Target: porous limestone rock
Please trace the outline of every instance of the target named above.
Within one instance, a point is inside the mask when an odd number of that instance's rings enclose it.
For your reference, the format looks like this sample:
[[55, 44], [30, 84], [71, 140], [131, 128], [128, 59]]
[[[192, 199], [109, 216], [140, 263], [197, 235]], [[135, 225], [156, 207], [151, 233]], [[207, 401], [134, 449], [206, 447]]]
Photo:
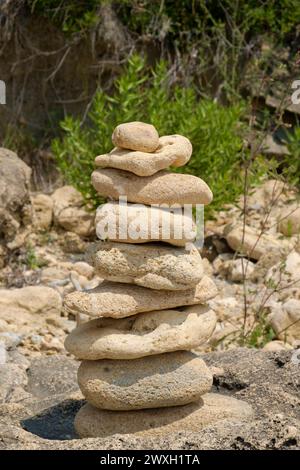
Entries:
[[203, 180], [193, 175], [185, 174], [173, 173], [166, 171], [160, 171], [151, 176], [143, 177], [137, 176], [127, 171], [108, 168], [95, 170], [92, 174], [92, 183], [97, 192], [102, 196], [114, 199], [119, 199], [119, 197], [126, 196], [128, 201], [142, 204], [155, 205], [165, 204], [170, 205], [177, 204], [181, 206], [185, 204], [209, 204], [213, 198], [211, 190]]
[[245, 231], [242, 224], [236, 224], [238, 225], [226, 227], [226, 240], [229, 245], [232, 249], [253, 259], [259, 260], [262, 255], [267, 252], [271, 250], [276, 250], [279, 252], [283, 245], [282, 241], [278, 240], [273, 236], [269, 234], [265, 233], [261, 233], [260, 231], [254, 229], [249, 226], [245, 226]]
[[52, 195], [54, 216], [54, 222], [68, 231], [73, 232], [81, 236], [90, 236], [94, 230], [94, 213], [90, 212], [86, 207], [83, 199], [80, 193], [76, 189], [71, 186], [63, 186], [55, 191]]
[[175, 248], [161, 244], [134, 245], [122, 243], [99, 242], [92, 245], [87, 254], [87, 258], [90, 264], [94, 265], [96, 273], [101, 277], [105, 279], [117, 282], [130, 283], [153, 289], [179, 290], [188, 289], [194, 286], [200, 281], [203, 276], [203, 266], [201, 257], [196, 247], [192, 245], [189, 249]]
[[112, 141], [116, 148], [117, 147], [138, 151], [147, 152], [154, 152], [157, 148], [159, 144], [159, 136], [157, 131], [153, 125], [141, 122], [129, 122], [127, 123], [123, 123], [117, 126], [114, 130], [112, 136]]
[[129, 171], [139, 176], [150, 176], [156, 173], [157, 171], [162, 170], [171, 166], [179, 167], [185, 165], [189, 160], [192, 154], [192, 145], [188, 139], [179, 135], [170, 135], [166, 136], [160, 137], [158, 147], [154, 153], [149, 153], [138, 151], [130, 151], [117, 148], [113, 149], [110, 153], [98, 156], [95, 160], [96, 166], [105, 168], [106, 167]]
[[154, 437], [166, 435], [170, 433], [186, 431], [197, 432], [203, 428], [217, 421], [226, 420], [239, 421], [248, 421], [252, 419], [254, 414], [252, 407], [246, 402], [225, 395], [208, 393], [204, 395], [198, 402], [192, 403], [185, 406], [143, 410], [117, 411], [100, 410], [89, 404], [84, 405], [77, 414], [75, 420], [75, 428], [80, 437], [84, 438], [93, 437], [103, 437], [112, 436], [116, 434], [132, 434], [143, 437]]
[[80, 359], [92, 360], [107, 359], [131, 359], [175, 351], [194, 349], [209, 339], [212, 334], [216, 324], [216, 314], [206, 305], [195, 305], [179, 310], [166, 310], [143, 313], [122, 319], [101, 318], [89, 321], [80, 325], [68, 335], [65, 341], [65, 349]]
[[178, 351], [133, 360], [114, 360], [104, 359], [100, 361], [82, 361], [78, 371], [78, 383], [83, 394], [89, 403], [98, 408], [113, 410], [126, 410], [154, 408], [183, 405], [199, 400], [202, 395], [211, 389], [213, 376], [203, 361], [199, 356], [187, 351]]
[[165, 290], [157, 291], [154, 296], [152, 290], [139, 286], [105, 281], [98, 287], [87, 292], [73, 292], [67, 295], [64, 302], [65, 308], [72, 313], [83, 313], [93, 317], [102, 317], [121, 318], [133, 315], [140, 312], [145, 312], [153, 310], [157, 310], [168, 309], [180, 306], [200, 304], [204, 304], [218, 293], [213, 281], [205, 275], [194, 288], [180, 291], [167, 291]]
[[140, 204], [129, 204], [114, 202], [109, 202], [101, 206], [97, 209], [95, 221], [96, 227], [96, 232], [99, 239], [104, 240], [118, 241], [124, 243], [144, 243], [154, 241], [163, 241], [176, 246], [185, 246], [187, 243], [192, 242], [196, 239], [197, 230], [191, 211], [186, 212], [180, 207], [174, 211], [157, 207], [150, 207]]

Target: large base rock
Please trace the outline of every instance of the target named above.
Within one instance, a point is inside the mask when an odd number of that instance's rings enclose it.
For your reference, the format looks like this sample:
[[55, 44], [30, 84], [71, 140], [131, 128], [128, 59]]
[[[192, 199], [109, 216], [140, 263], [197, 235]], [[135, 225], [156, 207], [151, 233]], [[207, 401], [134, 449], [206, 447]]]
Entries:
[[88, 404], [84, 405], [77, 414], [75, 420], [75, 428], [80, 437], [84, 438], [93, 437], [103, 437], [112, 436], [118, 434], [131, 434], [142, 437], [156, 437], [166, 435], [172, 432], [185, 431], [197, 432], [202, 428], [207, 426], [217, 421], [227, 419], [240, 421], [247, 420], [253, 416], [253, 411], [250, 405], [245, 402], [227, 396], [209, 393], [203, 396], [201, 401], [189, 405], [177, 407], [160, 409], [153, 409], [133, 411], [123, 411], [119, 412], [115, 411], [99, 410]]

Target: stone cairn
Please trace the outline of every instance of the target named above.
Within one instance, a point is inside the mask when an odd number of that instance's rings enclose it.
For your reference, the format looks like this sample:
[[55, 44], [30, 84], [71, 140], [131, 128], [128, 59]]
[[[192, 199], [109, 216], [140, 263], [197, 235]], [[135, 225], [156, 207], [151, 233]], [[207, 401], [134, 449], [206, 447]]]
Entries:
[[[188, 162], [192, 153], [192, 145], [185, 137], [178, 135], [160, 137], [152, 125], [136, 122], [118, 125], [111, 138], [115, 147], [110, 153], [96, 157], [97, 170], [92, 173], [92, 184], [100, 195], [112, 199], [97, 210], [96, 225], [98, 237], [104, 238], [99, 230], [105, 222], [120, 228], [125, 218], [128, 227], [134, 223], [138, 212], [141, 222], [153, 217], [157, 222], [150, 234], [142, 228], [138, 238], [128, 230], [124, 236], [117, 230], [106, 239], [95, 243], [87, 255], [99, 276], [104, 278], [102, 284], [93, 290], [68, 294], [65, 299], [65, 309], [75, 314], [85, 314], [93, 318], [80, 324], [66, 339], [65, 348], [82, 361], [78, 373], [79, 386], [87, 402], [76, 415], [75, 428], [80, 437], [103, 437], [116, 434], [155, 435], [183, 429], [194, 431], [219, 419], [232, 418], [247, 418], [252, 413], [249, 405], [230, 397], [210, 392], [213, 379], [211, 371], [197, 354], [189, 352], [210, 339], [216, 324], [216, 316], [206, 302], [217, 294], [214, 282], [203, 272], [202, 260], [196, 247], [191, 243], [196, 237], [192, 217], [166, 209], [160, 205], [209, 204], [212, 199], [212, 192], [204, 181], [192, 175], [173, 173], [166, 170], [170, 165], [178, 167]], [[187, 221], [191, 223], [181, 237], [175, 236]], [[164, 233], [163, 226], [167, 216], [171, 233]], [[128, 202], [123, 208], [119, 198], [125, 196]]]

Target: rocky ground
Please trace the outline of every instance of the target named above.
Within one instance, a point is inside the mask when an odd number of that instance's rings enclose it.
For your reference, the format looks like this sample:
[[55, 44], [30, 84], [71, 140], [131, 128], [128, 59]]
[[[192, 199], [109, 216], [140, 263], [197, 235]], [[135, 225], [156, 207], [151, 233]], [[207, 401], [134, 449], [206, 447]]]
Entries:
[[2, 402], [0, 406], [0, 449], [187, 449], [300, 449], [299, 366], [293, 359], [291, 351], [269, 352], [245, 348], [238, 348], [223, 352], [215, 352], [204, 355], [204, 359], [214, 372], [214, 391], [242, 399], [253, 406], [256, 415], [252, 421], [242, 422], [225, 420], [209, 426], [196, 433], [182, 431], [161, 437], [135, 438], [126, 434], [98, 439], [78, 439], [73, 428], [73, 418], [83, 402], [76, 380], [77, 361], [60, 354], [50, 357], [35, 358], [30, 361], [15, 349], [9, 351], [5, 374], [1, 370], [0, 387]]
[[300, 245], [299, 241], [300, 215], [296, 193], [279, 181], [265, 181], [251, 192], [244, 211], [243, 200], [219, 213], [215, 220], [206, 221], [205, 243], [201, 252], [207, 272], [214, 278], [220, 293], [210, 304], [218, 318], [217, 327], [210, 341], [198, 351], [213, 370], [215, 387], [220, 393], [234, 395], [253, 405], [256, 412], [255, 421], [246, 423], [223, 422], [221, 426], [209, 426], [196, 434], [183, 432], [152, 440], [134, 439], [126, 435], [101, 439], [76, 440], [73, 428], [73, 417], [82, 402], [76, 379], [77, 362], [64, 349], [65, 336], [84, 318], [76, 318], [64, 309], [62, 299], [68, 292], [89, 290], [101, 284], [101, 279], [83, 255], [94, 240], [94, 214], [84, 203], [79, 193], [69, 185], [59, 188], [53, 194], [31, 193], [30, 188], [30, 169], [14, 154], [5, 149], [0, 149], [0, 286], [0, 415], [1, 431], [0, 448], [185, 448], [241, 448], [245, 449], [268, 448], [298, 448], [300, 443], [299, 402], [300, 291]]

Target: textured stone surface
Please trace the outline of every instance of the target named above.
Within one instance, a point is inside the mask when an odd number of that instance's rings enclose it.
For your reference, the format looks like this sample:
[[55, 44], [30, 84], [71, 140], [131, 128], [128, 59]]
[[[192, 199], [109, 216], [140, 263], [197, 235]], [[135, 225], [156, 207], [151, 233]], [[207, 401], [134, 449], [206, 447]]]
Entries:
[[112, 410], [126, 410], [167, 407], [187, 404], [199, 400], [201, 395], [209, 391], [212, 385], [212, 375], [201, 358], [190, 352], [178, 351], [133, 360], [113, 360], [105, 359], [97, 361], [82, 361], [78, 371], [78, 383], [83, 394], [89, 403], [98, 408]]
[[[13, 402], [14, 394], [9, 394], [11, 401], [0, 405], [0, 449], [47, 449], [51, 450], [68, 449], [81, 450], [90, 449], [124, 449], [180, 449], [188, 451], [192, 449], [239, 449], [244, 450], [267, 449], [300, 449], [300, 427], [299, 364], [293, 360], [294, 351], [266, 352], [261, 350], [239, 348], [204, 355], [205, 362], [214, 370], [214, 390], [226, 395], [241, 399], [252, 405], [255, 412], [255, 416], [243, 421], [230, 418], [190, 430], [188, 426], [180, 424], [179, 429], [172, 432], [162, 432], [142, 435], [126, 434], [125, 423], [123, 434], [108, 435], [104, 438], [78, 439], [73, 426], [74, 417], [82, 403], [82, 395], [77, 393], [76, 369], [79, 363], [62, 355], [44, 358], [35, 358], [34, 365], [26, 364], [27, 375], [31, 376], [29, 391], [31, 398], [18, 403]], [[142, 412], [116, 412], [124, 416]], [[171, 409], [173, 416], [181, 407]], [[114, 412], [104, 411], [102, 413], [110, 415]], [[37, 385], [42, 382], [42, 389]], [[184, 408], [194, 406], [187, 404]], [[165, 412], [162, 408], [157, 412]], [[34, 388], [33, 382], [37, 384]]]
[[248, 420], [253, 418], [253, 412], [250, 406], [246, 403], [224, 395], [214, 394], [205, 394], [199, 402], [184, 406], [171, 408], [115, 412], [98, 409], [89, 404], [84, 405], [77, 414], [75, 420], [75, 426], [76, 430], [81, 437], [101, 437], [112, 436], [116, 434], [132, 434], [145, 437], [156, 436], [156, 437], [184, 430], [198, 432], [204, 427], [217, 421], [226, 419], [237, 420]]
[[245, 233], [243, 238], [243, 225], [237, 225], [233, 227], [230, 227], [226, 235], [227, 242], [232, 249], [238, 252], [246, 255], [253, 259], [259, 260], [262, 255], [271, 250], [280, 250], [284, 244], [279, 240], [278, 240], [273, 236], [269, 234], [263, 233], [263, 234], [258, 230], [253, 229], [249, 226], [245, 226]]
[[126, 204], [115, 202], [111, 202], [100, 206], [97, 210], [95, 222], [97, 236], [102, 240], [118, 241], [124, 243], [142, 243], [154, 241], [161, 241], [169, 243], [176, 246], [184, 246], [188, 243], [194, 241], [196, 237], [196, 226], [191, 212], [186, 214], [181, 208], [175, 210], [174, 213], [170, 210], [156, 207], [150, 207], [139, 204]]
[[67, 336], [65, 343], [66, 349], [80, 359], [94, 360], [107, 358], [112, 359], [133, 359], [141, 357], [179, 350], [188, 350], [193, 349], [209, 339], [216, 325], [216, 315], [208, 306], [196, 305], [179, 310], [166, 310], [143, 313], [123, 319], [102, 318], [83, 323]]
[[127, 196], [127, 200], [131, 202], [151, 205], [160, 204], [166, 204], [170, 205], [177, 204], [181, 206], [185, 204], [209, 204], [213, 198], [212, 192], [208, 186], [202, 179], [192, 175], [186, 174], [173, 173], [166, 171], [160, 171], [151, 176], [143, 177], [137, 176], [129, 172], [115, 169], [108, 168], [106, 169], [99, 169], [93, 172], [91, 177], [93, 186], [101, 196], [116, 199], [123, 196]]
[[65, 308], [72, 313], [84, 313], [93, 317], [102, 317], [121, 318], [130, 316], [140, 312], [146, 312], [154, 309], [158, 310], [187, 305], [203, 304], [216, 295], [217, 291], [215, 284], [209, 277], [204, 276], [194, 289], [179, 291], [158, 291], [154, 293], [153, 290], [138, 286], [119, 283], [108, 282], [103, 282], [100, 286], [88, 292], [75, 292], [68, 294], [65, 298]]
[[19, 310], [20, 312], [25, 311], [31, 314], [60, 314], [62, 303], [61, 297], [57, 291], [49, 287], [39, 286], [29, 286], [18, 289], [0, 289], [0, 308], [2, 312], [0, 312], [5, 318], [5, 310]]
[[13, 152], [5, 148], [0, 148], [0, 234], [7, 240], [12, 240], [18, 232], [22, 221], [22, 215], [23, 206], [29, 202], [29, 186], [31, 173], [31, 169]]
[[153, 289], [182, 290], [188, 289], [197, 284], [203, 276], [203, 266], [201, 257], [196, 247], [192, 246], [188, 249], [175, 248], [160, 244], [135, 245], [122, 243], [98, 242], [93, 245], [89, 250], [87, 257], [90, 264], [94, 265], [97, 273], [100, 277], [111, 281], [129, 283], [138, 285]]
[[156, 151], [151, 154], [145, 152], [124, 150], [117, 148], [112, 150], [110, 153], [98, 156], [95, 161], [96, 165], [100, 167], [109, 167], [129, 171], [139, 176], [148, 176], [152, 175], [158, 171], [172, 166], [179, 167], [185, 165], [190, 159], [192, 152], [192, 145], [188, 139], [179, 135], [171, 135], [169, 136], [164, 136], [159, 138], [159, 145]]
[[54, 222], [68, 231], [73, 232], [81, 236], [88, 236], [92, 234], [94, 230], [94, 213], [90, 212], [85, 206], [84, 201], [80, 193], [76, 189], [71, 186], [63, 186], [55, 191], [52, 195], [54, 216]]
[[148, 152], [152, 152], [156, 150], [159, 144], [159, 136], [157, 131], [153, 125], [140, 122], [130, 122], [118, 125], [115, 129], [112, 135], [112, 140], [113, 144], [117, 147], [139, 151]]

